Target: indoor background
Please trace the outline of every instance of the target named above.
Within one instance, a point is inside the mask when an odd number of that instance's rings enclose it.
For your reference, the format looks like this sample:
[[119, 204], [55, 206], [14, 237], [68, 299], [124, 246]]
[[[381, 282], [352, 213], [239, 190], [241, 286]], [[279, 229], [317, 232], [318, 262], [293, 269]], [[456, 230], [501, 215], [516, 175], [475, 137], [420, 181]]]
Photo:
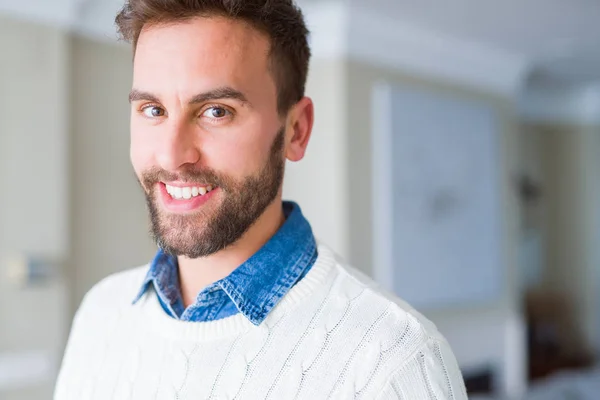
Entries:
[[[451, 3], [427, 0], [300, 1], [310, 29], [313, 54], [307, 91], [316, 104], [316, 124], [306, 159], [287, 168], [284, 195], [300, 204], [319, 239], [434, 321], [453, 348], [473, 398], [504, 399], [597, 399], [600, 392], [600, 368], [596, 368], [600, 346], [600, 2], [591, 0], [456, 0]], [[149, 238], [145, 203], [129, 163], [128, 94], [131, 85], [132, 55], [128, 45], [117, 42], [113, 21], [121, 0], [0, 0], [0, 375], [0, 400], [50, 400], [73, 315], [86, 292], [97, 282], [112, 273], [148, 263], [156, 248]]]

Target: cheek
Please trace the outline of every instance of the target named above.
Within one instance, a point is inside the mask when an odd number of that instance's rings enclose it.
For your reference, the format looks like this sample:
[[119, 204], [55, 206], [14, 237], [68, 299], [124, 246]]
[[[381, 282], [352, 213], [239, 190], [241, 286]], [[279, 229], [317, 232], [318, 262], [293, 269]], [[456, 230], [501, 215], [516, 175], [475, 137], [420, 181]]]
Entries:
[[143, 159], [139, 153], [134, 145], [133, 141], [132, 141], [130, 149], [130, 160], [134, 170], [139, 180], [141, 178], [141, 174], [144, 168], [143, 167], [144, 162]]
[[130, 145], [130, 160], [138, 178], [140, 177], [141, 173], [152, 167], [153, 153], [151, 144], [149, 140], [145, 139], [138, 129], [132, 124], [131, 128]]
[[249, 176], [257, 175], [263, 167], [269, 155], [270, 147], [270, 143], [263, 143], [255, 139], [253, 141], [251, 135], [247, 135], [248, 137], [239, 138], [238, 140], [232, 140], [206, 147], [204, 153], [206, 165], [215, 170], [234, 178], [238, 181]]

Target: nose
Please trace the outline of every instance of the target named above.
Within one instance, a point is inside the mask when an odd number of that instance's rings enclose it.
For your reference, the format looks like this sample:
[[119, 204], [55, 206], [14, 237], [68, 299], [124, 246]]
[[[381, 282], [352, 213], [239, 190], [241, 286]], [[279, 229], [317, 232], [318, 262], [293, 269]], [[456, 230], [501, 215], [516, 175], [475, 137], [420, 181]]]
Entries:
[[188, 165], [196, 165], [200, 160], [200, 150], [194, 132], [182, 123], [172, 123], [164, 133], [163, 139], [160, 143], [156, 155], [156, 160], [160, 167], [168, 171], [175, 172]]

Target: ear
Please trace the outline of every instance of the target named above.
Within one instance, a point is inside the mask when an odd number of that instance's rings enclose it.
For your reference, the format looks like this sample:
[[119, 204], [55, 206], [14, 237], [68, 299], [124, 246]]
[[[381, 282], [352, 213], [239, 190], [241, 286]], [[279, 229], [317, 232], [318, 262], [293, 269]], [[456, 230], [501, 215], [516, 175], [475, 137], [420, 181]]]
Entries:
[[304, 156], [312, 131], [314, 120], [314, 106], [312, 100], [307, 97], [303, 97], [292, 109], [288, 115], [286, 146], [286, 158], [291, 161], [300, 161]]

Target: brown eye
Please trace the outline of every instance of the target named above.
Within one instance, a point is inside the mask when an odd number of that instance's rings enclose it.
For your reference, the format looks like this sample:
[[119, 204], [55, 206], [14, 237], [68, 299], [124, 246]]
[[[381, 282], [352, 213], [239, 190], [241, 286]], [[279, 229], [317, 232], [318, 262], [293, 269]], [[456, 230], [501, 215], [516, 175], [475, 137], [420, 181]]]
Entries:
[[165, 115], [165, 111], [163, 108], [155, 106], [147, 106], [142, 109], [144, 115], [150, 118], [157, 118], [161, 117]]
[[222, 107], [218, 107], [214, 106], [216, 107], [211, 107], [206, 110], [202, 115], [213, 119], [221, 119], [228, 116], [231, 112]]
[[221, 108], [213, 108], [211, 112], [212, 116], [215, 118], [221, 118], [225, 116], [226, 114], [225, 110]]

